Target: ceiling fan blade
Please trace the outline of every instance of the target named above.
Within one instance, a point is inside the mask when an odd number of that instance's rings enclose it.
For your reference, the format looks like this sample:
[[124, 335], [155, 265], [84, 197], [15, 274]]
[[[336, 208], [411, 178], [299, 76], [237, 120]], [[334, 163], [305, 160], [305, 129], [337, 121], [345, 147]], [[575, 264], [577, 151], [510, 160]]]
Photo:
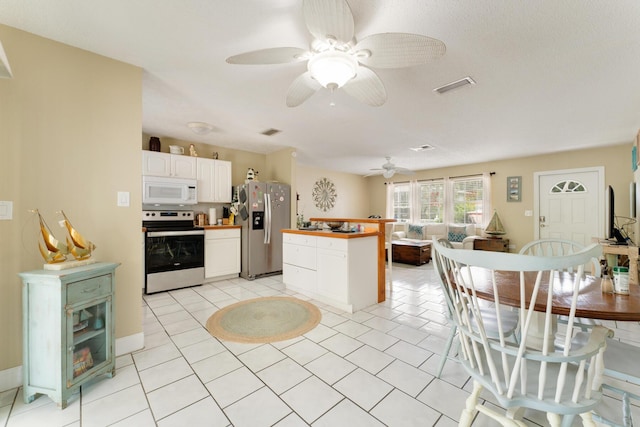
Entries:
[[303, 7], [304, 16], [307, 27], [312, 35], [319, 40], [325, 41], [334, 37], [339, 43], [347, 43], [353, 40], [354, 34], [354, 21], [352, 13], [349, 6], [345, 0], [304, 0]]
[[282, 64], [302, 61], [308, 59], [304, 54], [308, 52], [304, 49], [293, 47], [277, 47], [275, 48], [270, 48], [253, 51], [248, 52], [232, 56], [226, 59], [226, 62], [232, 64], [254, 65], [261, 64]]
[[399, 68], [425, 64], [428, 60], [437, 58], [445, 54], [446, 46], [442, 41], [422, 35], [406, 33], [381, 33], [368, 36], [359, 42], [355, 47], [355, 51], [366, 50], [370, 52], [370, 56], [359, 58], [359, 61], [365, 65], [377, 68]]
[[306, 72], [295, 79], [288, 89], [286, 100], [287, 107], [295, 107], [300, 105], [310, 97], [318, 90], [322, 87], [316, 80], [312, 78], [310, 73]]
[[346, 84], [342, 88], [346, 93], [362, 102], [372, 106], [380, 106], [384, 104], [387, 98], [386, 90], [382, 81], [374, 71], [364, 66], [359, 66], [356, 77], [355, 77]]

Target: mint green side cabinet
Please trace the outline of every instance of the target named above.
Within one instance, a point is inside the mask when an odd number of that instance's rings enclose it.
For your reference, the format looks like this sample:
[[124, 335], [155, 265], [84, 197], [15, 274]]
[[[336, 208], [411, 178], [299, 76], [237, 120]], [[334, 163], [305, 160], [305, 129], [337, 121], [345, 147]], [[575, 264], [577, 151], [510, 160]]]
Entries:
[[63, 409], [67, 406], [68, 399], [76, 392], [82, 384], [98, 376], [106, 374], [111, 378], [115, 373], [114, 325], [115, 273], [118, 263], [95, 263], [79, 267], [62, 270], [41, 270], [19, 273], [22, 280], [23, 320], [23, 391], [25, 403], [30, 403], [40, 394], [47, 395]]

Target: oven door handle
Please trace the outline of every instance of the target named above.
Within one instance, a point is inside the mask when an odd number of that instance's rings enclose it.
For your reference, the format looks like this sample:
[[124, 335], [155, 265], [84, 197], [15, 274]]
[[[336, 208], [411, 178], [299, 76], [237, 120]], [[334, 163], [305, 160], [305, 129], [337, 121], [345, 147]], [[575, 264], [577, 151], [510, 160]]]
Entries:
[[201, 235], [205, 235], [204, 230], [193, 230], [191, 231], [163, 231], [151, 232], [147, 232], [147, 237], [157, 237], [174, 236], [178, 236]]

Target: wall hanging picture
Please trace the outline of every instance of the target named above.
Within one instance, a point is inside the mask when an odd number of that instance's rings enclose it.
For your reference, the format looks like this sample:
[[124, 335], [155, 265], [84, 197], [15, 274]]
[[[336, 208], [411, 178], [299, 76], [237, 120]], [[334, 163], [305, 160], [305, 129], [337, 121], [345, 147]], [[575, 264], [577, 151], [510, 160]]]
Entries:
[[315, 182], [312, 192], [312, 198], [316, 207], [320, 210], [324, 212], [331, 210], [335, 205], [337, 195], [334, 183], [325, 177]]
[[507, 178], [507, 202], [521, 202], [521, 176], [512, 176]]

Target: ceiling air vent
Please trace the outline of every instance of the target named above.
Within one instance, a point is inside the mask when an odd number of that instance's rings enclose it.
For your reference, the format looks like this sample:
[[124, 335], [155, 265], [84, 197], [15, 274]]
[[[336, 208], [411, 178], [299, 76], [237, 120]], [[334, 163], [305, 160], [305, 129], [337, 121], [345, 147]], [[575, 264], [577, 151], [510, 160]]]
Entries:
[[281, 132], [282, 131], [274, 128], [271, 128], [266, 130], [262, 132], [261, 133], [261, 134], [267, 136], [271, 136], [273, 135]]
[[452, 82], [440, 87], [434, 89], [433, 91], [438, 93], [443, 94], [447, 92], [467, 85], [473, 85], [477, 83], [470, 77], [468, 76], [459, 80]]
[[434, 149], [434, 147], [430, 145], [426, 144], [425, 144], [418, 147], [413, 147], [409, 149], [416, 152], [420, 152]]

